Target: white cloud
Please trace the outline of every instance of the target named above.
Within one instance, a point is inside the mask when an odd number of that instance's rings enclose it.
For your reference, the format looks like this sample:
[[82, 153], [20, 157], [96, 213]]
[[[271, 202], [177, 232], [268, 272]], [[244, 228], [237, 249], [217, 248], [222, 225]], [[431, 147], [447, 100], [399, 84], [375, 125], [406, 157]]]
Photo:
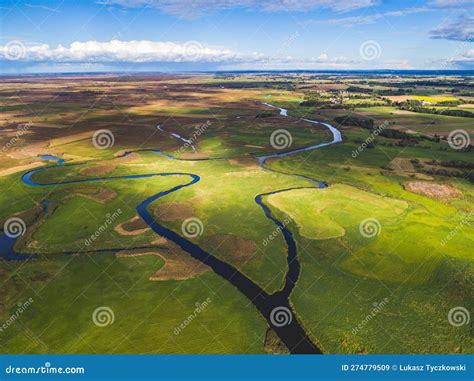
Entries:
[[56, 8], [49, 7], [44, 5], [32, 4], [26, 3], [25, 6], [31, 8], [35, 8], [40, 9], [53, 13], [57, 13], [59, 12], [58, 7], [59, 9], [59, 6]]
[[223, 70], [293, 70], [340, 69], [346, 69], [360, 66], [361, 62], [343, 57], [329, 57], [326, 53], [322, 53], [317, 57], [309, 58], [291, 57], [293, 56], [281, 57], [268, 57], [252, 62], [242, 62], [235, 64], [225, 64], [220, 67]]
[[377, 13], [370, 15], [328, 19], [311, 21], [311, 23], [330, 25], [339, 25], [349, 27], [357, 25], [373, 24], [377, 21], [385, 18], [398, 17], [403, 17], [408, 15], [422, 13], [431, 11], [431, 9], [425, 8], [410, 8], [406, 9], [397, 11], [391, 11], [383, 13]]
[[430, 31], [430, 37], [436, 39], [458, 40], [461, 41], [472, 41], [474, 38], [474, 17], [460, 17], [457, 21], [452, 21], [448, 23]]
[[46, 44], [28, 45], [15, 41], [0, 47], [0, 59], [7, 60], [12, 58], [20, 61], [49, 62], [97, 62], [101, 63], [112, 62], [131, 62], [136, 63], [159, 62], [218, 62], [249, 61], [261, 58], [258, 54], [245, 55], [225, 48], [205, 46], [195, 41], [191, 41], [184, 43], [164, 42], [143, 40], [137, 41], [127, 41], [114, 40], [107, 42], [90, 41], [84, 42], [73, 42], [68, 48], [61, 45], [53, 48]]
[[439, 8], [456, 8], [461, 7], [465, 8], [465, 4], [470, 4], [472, 7], [472, 0], [433, 0], [428, 3], [428, 4]]
[[451, 60], [448, 62], [453, 63], [457, 66], [466, 67], [472, 69], [474, 66], [474, 49], [472, 49], [460, 55], [451, 59]]
[[306, 58], [287, 56], [267, 56], [258, 53], [244, 54], [220, 47], [213, 47], [205, 46], [195, 41], [184, 43], [149, 41], [127, 41], [113, 40], [108, 42], [89, 41], [85, 42], [74, 42], [68, 47], [63, 46], [51, 47], [46, 44], [24, 44], [18, 41], [12, 41], [4, 46], [0, 46], [0, 60], [9, 60], [13, 66], [23, 64], [47, 65], [52, 64], [63, 67], [75, 67], [82, 64], [82, 69], [86, 70], [124, 63], [134, 63], [138, 69], [146, 64], [165, 63], [182, 63], [211, 65], [213, 67], [226, 67], [230, 65], [240, 65], [257, 68], [343, 68], [358, 64], [358, 62], [344, 57], [331, 57], [324, 53], [312, 58]]
[[131, 8], [146, 7], [157, 9], [165, 13], [172, 14], [181, 17], [195, 17], [204, 15], [210, 11], [215, 11], [234, 8], [261, 9], [268, 12], [295, 11], [302, 12], [317, 9], [331, 9], [337, 11], [348, 11], [373, 6], [378, 4], [380, 0], [194, 0], [187, 2], [180, 0], [99, 0], [97, 3], [111, 5], [118, 5]]
[[[76, 69], [77, 71], [114, 70], [120, 69], [124, 63], [134, 63], [133, 70], [146, 70], [162, 63], [168, 65], [167, 70], [184, 66], [175, 66], [185, 64], [187, 68], [199, 67], [205, 69], [254, 69], [258, 70], [299, 69], [363, 69], [371, 67], [367, 61], [339, 56], [331, 56], [324, 52], [317, 54], [313, 57], [269, 56], [257, 53], [246, 54], [233, 51], [224, 47], [214, 47], [203, 45], [195, 41], [183, 43], [152, 41], [143, 40], [137, 41], [127, 41], [114, 40], [107, 42], [90, 41], [82, 42], [75, 42], [68, 46], [59, 45], [53, 48], [46, 44], [24, 44], [18, 41], [12, 41], [4, 46], [0, 46], [0, 61], [8, 61], [8, 65], [4, 65], [3, 70], [13, 70], [27, 66], [30, 71], [49, 71], [48, 67], [62, 68], [64, 71]], [[463, 53], [469, 42], [462, 42], [462, 48], [453, 57], [443, 62], [464, 67], [474, 64], [474, 50], [469, 50]], [[373, 63], [373, 68], [412, 68], [411, 63], [405, 60]]]

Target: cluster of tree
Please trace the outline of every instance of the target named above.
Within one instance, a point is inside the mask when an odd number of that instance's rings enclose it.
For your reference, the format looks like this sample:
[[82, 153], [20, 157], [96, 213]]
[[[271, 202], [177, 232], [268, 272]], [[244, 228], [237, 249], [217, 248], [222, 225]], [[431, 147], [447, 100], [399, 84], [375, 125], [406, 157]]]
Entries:
[[415, 112], [433, 114], [452, 116], [456, 116], [474, 118], [474, 113], [469, 111], [461, 110], [447, 109], [443, 109], [431, 108], [423, 106], [422, 102], [418, 100], [408, 100], [403, 102], [397, 103], [397, 107], [402, 110], [405, 110]]
[[376, 140], [377, 139], [369, 140], [364, 140], [359, 138], [355, 138], [357, 139], [354, 139], [354, 142], [360, 145], [364, 144], [365, 147], [371, 149], [375, 147], [378, 143]]
[[466, 102], [463, 102], [465, 101], [455, 99], [457, 100], [452, 100], [442, 101], [438, 102], [437, 105], [442, 106], [451, 107], [455, 107], [460, 105]]
[[410, 133], [405, 132], [400, 130], [392, 129], [384, 128], [386, 129], [381, 130], [379, 134], [379, 135], [390, 139], [394, 139], [407, 140], [415, 142], [419, 142], [423, 140], [436, 141], [440, 141], [439, 137], [432, 137], [424, 135], [417, 135]]
[[300, 106], [307, 107], [323, 108], [328, 109], [339, 109], [356, 108], [352, 105], [340, 104], [331, 103], [330, 101], [319, 101], [314, 100], [310, 101], [304, 101], [300, 103]]
[[456, 93], [457, 96], [462, 97], [472, 97], [474, 96], [474, 92], [464, 91], [457, 89], [452, 89], [451, 91], [452, 93]]
[[[330, 91], [332, 96], [324, 96], [318, 92], [310, 91], [305, 94], [305, 100], [300, 103], [300, 106], [307, 107], [339, 109], [354, 109], [357, 107], [372, 107], [384, 105], [388, 103], [386, 100], [380, 99], [374, 101], [370, 101], [373, 97], [365, 95], [342, 93], [339, 91]], [[367, 100], [369, 101], [349, 104], [345, 102], [349, 99], [354, 99]]]
[[470, 169], [474, 169], [474, 163], [472, 163], [460, 160], [431, 160], [428, 164], [435, 166], [450, 167], [455, 168]]
[[415, 169], [419, 169], [423, 168], [423, 166], [419, 159], [415, 158], [416, 159], [411, 159], [410, 161], [412, 165], [413, 165]]
[[360, 93], [373, 94], [381, 96], [402, 95], [408, 94], [412, 93], [413, 89], [405, 89], [401, 88], [393, 89], [376, 89], [368, 88], [353, 86], [349, 86], [346, 90], [347, 92], [352, 93]]
[[319, 107], [327, 105], [329, 102], [329, 100], [319, 99], [313, 99], [311, 100], [306, 100], [301, 102], [300, 105], [300, 106], [309, 107]]
[[466, 117], [472, 118], [474, 117], [474, 113], [464, 110], [453, 110], [449, 109], [447, 110], [443, 110], [439, 112], [434, 112], [438, 114], [451, 116]]
[[356, 115], [342, 115], [344, 116], [339, 116], [333, 119], [339, 124], [349, 126], [354, 126], [363, 128], [371, 130], [374, 128], [374, 120], [369, 118], [362, 118]]
[[397, 89], [383, 89], [377, 90], [374, 92], [378, 95], [383, 96], [393, 96], [410, 94], [413, 92], [412, 89], [403, 89], [399, 88]]
[[468, 179], [469, 181], [474, 183], [474, 171], [470, 170], [471, 171], [465, 171], [453, 168], [436, 168], [430, 167], [432, 168], [427, 168], [422, 170], [421, 172], [431, 175], [436, 175], [452, 177], [463, 178]]
[[256, 81], [235, 81], [231, 82], [218, 82], [214, 83], [206, 84], [207, 87], [222, 87], [235, 89], [246, 88], [272, 88], [290, 90], [294, 90], [294, 86], [291, 82], [279, 81], [270, 82], [264, 81], [260, 82]]
[[275, 116], [275, 113], [271, 111], [262, 111], [258, 113], [255, 117], [256, 118], [265, 118], [273, 116]]
[[422, 172], [427, 174], [434, 175], [463, 178], [467, 178], [470, 182], [474, 182], [474, 163], [471, 163], [459, 160], [432, 160], [426, 163], [434, 167], [426, 168], [425, 169], [419, 159], [412, 159], [410, 161], [418, 172]]
[[431, 147], [429, 146], [420, 144], [420, 140], [419, 140], [415, 138], [411, 138], [413, 139], [401, 140], [397, 140], [386, 142], [380, 142], [379, 144], [384, 146], [393, 147], [404, 147], [402, 148], [409, 147], [414, 147], [422, 149], [430, 149]]
[[[339, 116], [333, 119], [339, 124], [349, 126], [354, 126], [364, 128], [370, 130], [374, 130], [375, 127], [374, 120], [370, 118], [362, 118], [358, 116], [353, 114]], [[430, 139], [432, 138], [409, 134], [399, 130], [384, 128], [379, 128], [377, 135], [392, 139], [409, 140], [418, 141], [424, 139]]]
[[374, 120], [369, 118], [362, 118], [356, 115], [350, 114], [334, 118], [335, 122], [342, 125], [359, 127], [373, 131], [377, 130], [376, 135], [394, 140], [390, 142], [379, 142], [374, 138], [371, 143], [371, 148], [378, 144], [386, 146], [412, 147], [416, 146], [418, 148], [432, 148], [428, 145], [419, 144], [423, 141], [430, 141], [439, 142], [441, 138], [438, 136], [433, 137], [422, 135], [417, 135], [394, 129], [386, 128], [377, 128], [374, 123]]
[[365, 93], [369, 94], [373, 93], [373, 89], [362, 87], [353, 86], [349, 86], [346, 90], [347, 92], [352, 93]]
[[437, 87], [460, 88], [474, 88], [474, 84], [467, 81], [465, 82], [461, 81], [437, 80], [436, 81], [430, 80], [418, 80], [414, 81], [390, 82], [374, 81], [367, 83], [380, 86], [392, 87], [405, 88], [412, 88], [418, 86]]
[[213, 79], [224, 80], [233, 80], [237, 77], [236, 75], [218, 74], [213, 77]]
[[380, 131], [379, 135], [383, 136], [384, 137], [392, 139], [413, 140], [419, 140], [419, 137], [412, 135], [414, 134], [409, 134], [405, 132], [399, 130], [391, 129], [384, 129]]
[[346, 103], [346, 107], [348, 108], [355, 109], [356, 107], [359, 108], [375, 107], [379, 106], [383, 106], [389, 104], [389, 102], [383, 102], [385, 101], [376, 102], [378, 101], [374, 102], [361, 102], [348, 105]]

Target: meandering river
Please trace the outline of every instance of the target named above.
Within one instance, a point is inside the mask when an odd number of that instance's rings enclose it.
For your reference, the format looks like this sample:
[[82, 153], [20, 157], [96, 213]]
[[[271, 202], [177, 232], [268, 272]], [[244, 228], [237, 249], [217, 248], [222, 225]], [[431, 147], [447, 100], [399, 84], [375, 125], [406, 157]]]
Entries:
[[[40, 186], [44, 187], [102, 181], [118, 181], [167, 176], [181, 177], [187, 181], [170, 189], [158, 193], [146, 199], [137, 206], [137, 212], [152, 230], [158, 234], [174, 242], [194, 258], [210, 267], [213, 271], [235, 287], [252, 302], [291, 353], [322, 353], [320, 349], [314, 344], [298, 321], [290, 303], [290, 295], [298, 279], [300, 272], [300, 265], [298, 260], [296, 243], [290, 230], [272, 214], [270, 209], [264, 202], [265, 197], [271, 194], [279, 193], [301, 188], [290, 188], [257, 195], [254, 200], [262, 209], [266, 217], [273, 222], [282, 233], [288, 249], [287, 261], [288, 269], [285, 279], [285, 285], [281, 290], [272, 294], [266, 293], [263, 289], [234, 267], [212, 255], [193, 242], [160, 224], [148, 210], [149, 205], [155, 201], [179, 190], [193, 185], [200, 181], [200, 177], [196, 174], [179, 172], [157, 173], [139, 175], [113, 176], [92, 178], [59, 182], [41, 183], [33, 180], [33, 175], [60, 166], [74, 166], [64, 164], [64, 160], [50, 155], [43, 155], [44, 159], [57, 161], [57, 165], [45, 167], [27, 172], [22, 177], [22, 181], [29, 186]], [[334, 127], [329, 124], [307, 119], [301, 119], [309, 123], [322, 124], [332, 132], [333, 137], [332, 141], [294, 150], [257, 157], [260, 165], [264, 170], [273, 171], [265, 166], [266, 159], [278, 158], [316, 149], [342, 141], [341, 133]], [[15, 239], [2, 234], [0, 238], [0, 257], [9, 260], [31, 259], [35, 256], [19, 254], [14, 251]], [[283, 326], [275, 318], [275, 312], [283, 309], [289, 312], [290, 318], [286, 320]], [[288, 110], [265, 103], [268, 107], [277, 108], [282, 116], [289, 117]], [[159, 154], [169, 159], [176, 160], [181, 160], [158, 150], [145, 150]], [[327, 185], [306, 176], [294, 175], [311, 181], [321, 188]], [[115, 252], [123, 249], [121, 248], [88, 251], [90, 252]], [[202, 160], [225, 160], [225, 158], [201, 159]], [[171, 134], [177, 138], [186, 142], [182, 137]], [[78, 254], [75, 252], [66, 252], [62, 254]], [[131, 153], [127, 152], [124, 156]]]

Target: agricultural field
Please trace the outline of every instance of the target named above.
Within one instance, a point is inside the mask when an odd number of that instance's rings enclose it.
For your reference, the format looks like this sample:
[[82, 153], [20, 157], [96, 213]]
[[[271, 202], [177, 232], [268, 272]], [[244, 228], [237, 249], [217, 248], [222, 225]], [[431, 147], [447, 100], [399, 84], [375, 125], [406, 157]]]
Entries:
[[474, 347], [469, 311], [473, 311], [474, 184], [474, 80], [472, 76], [291, 73], [220, 73], [199, 75], [117, 74], [0, 77], [0, 279], [3, 297], [0, 302], [0, 352], [5, 353], [473, 353]]

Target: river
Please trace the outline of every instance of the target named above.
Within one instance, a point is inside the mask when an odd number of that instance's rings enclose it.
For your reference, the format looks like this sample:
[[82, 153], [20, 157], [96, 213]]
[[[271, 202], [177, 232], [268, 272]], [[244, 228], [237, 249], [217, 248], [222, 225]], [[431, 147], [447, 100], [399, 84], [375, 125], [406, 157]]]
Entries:
[[[272, 214], [270, 209], [264, 202], [264, 198], [269, 195], [302, 188], [290, 188], [257, 195], [254, 200], [262, 209], [266, 217], [274, 223], [282, 234], [286, 243], [288, 252], [287, 259], [288, 269], [285, 279], [285, 284], [282, 290], [269, 294], [233, 266], [219, 259], [184, 237], [160, 224], [148, 210], [149, 205], [155, 201], [179, 190], [193, 185], [201, 180], [197, 174], [176, 172], [135, 175], [102, 177], [46, 183], [40, 183], [33, 180], [33, 175], [60, 166], [74, 166], [64, 164], [64, 160], [50, 155], [41, 155], [43, 159], [56, 161], [57, 165], [40, 168], [25, 173], [22, 177], [22, 181], [29, 186], [40, 186], [44, 187], [91, 182], [129, 180], [165, 176], [184, 177], [190, 180], [167, 190], [160, 192], [146, 199], [137, 206], [137, 212], [153, 231], [175, 243], [194, 258], [208, 266], [217, 274], [235, 287], [252, 302], [291, 353], [306, 353], [321, 354], [321, 350], [314, 344], [298, 321], [290, 303], [290, 296], [300, 274], [300, 265], [298, 260], [296, 243], [290, 230]], [[283, 157], [320, 148], [343, 141], [340, 132], [329, 124], [307, 119], [302, 119], [307, 122], [321, 124], [328, 128], [333, 134], [333, 141], [285, 152], [259, 156], [257, 158], [262, 169], [269, 171], [274, 171], [264, 165], [267, 159]], [[3, 233], [0, 237], [0, 257], [7, 260], [31, 259], [35, 256], [19, 254], [14, 251], [14, 246], [16, 239], [9, 238]], [[275, 310], [287, 310], [291, 316], [283, 327], [275, 318]], [[307, 179], [318, 186], [309, 188], [324, 188], [325, 184], [306, 176], [292, 175]], [[265, 103], [268, 107], [277, 108], [282, 116], [289, 117], [288, 110]], [[169, 159], [176, 160], [181, 160], [158, 150], [145, 150], [159, 154]], [[102, 252], [116, 252], [123, 248], [108, 249], [91, 251], [87, 253]], [[213, 158], [208, 160], [225, 160], [225, 158]], [[75, 252], [66, 252], [62, 254], [78, 254]], [[126, 151], [123, 156], [131, 153]]]

